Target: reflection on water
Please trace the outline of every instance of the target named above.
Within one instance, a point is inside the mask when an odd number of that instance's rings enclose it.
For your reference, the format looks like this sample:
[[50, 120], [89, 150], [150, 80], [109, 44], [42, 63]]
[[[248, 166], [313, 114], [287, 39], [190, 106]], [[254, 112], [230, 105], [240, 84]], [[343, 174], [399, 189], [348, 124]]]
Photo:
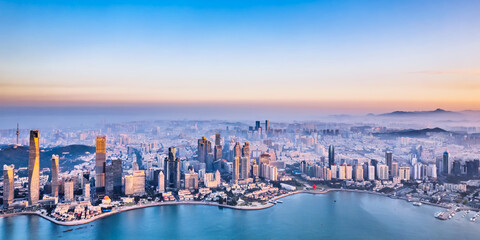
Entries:
[[[416, 207], [407, 202], [374, 195], [359, 193], [334, 192], [323, 195], [313, 195], [303, 194], [291, 196], [283, 199], [283, 203], [267, 209], [256, 211], [245, 211], [198, 205], [168, 206], [154, 207], [130, 211], [110, 216], [82, 226], [59, 226], [37, 216], [17, 216], [0, 219], [0, 238], [9, 240], [22, 239], [97, 239], [101, 240], [144, 239], [395, 239], [476, 239], [480, 232], [480, 223], [472, 223], [466, 218], [456, 218], [450, 221], [441, 221], [434, 218], [433, 214], [441, 209], [427, 205]], [[72, 231], [63, 232], [72, 228]]]

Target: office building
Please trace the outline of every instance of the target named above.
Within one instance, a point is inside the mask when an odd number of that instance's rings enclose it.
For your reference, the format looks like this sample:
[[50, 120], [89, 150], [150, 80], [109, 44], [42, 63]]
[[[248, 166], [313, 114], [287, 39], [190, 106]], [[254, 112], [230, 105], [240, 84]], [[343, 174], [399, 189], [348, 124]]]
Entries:
[[388, 172], [388, 166], [385, 164], [377, 164], [377, 175], [379, 180], [388, 180], [389, 177]]
[[329, 167], [331, 167], [334, 163], [335, 165], [335, 153], [334, 146], [332, 145], [329, 146], [328, 155], [328, 159]]
[[59, 185], [59, 162], [59, 156], [57, 155], [52, 155], [52, 159], [51, 178], [51, 196], [54, 197], [58, 197]]
[[13, 203], [14, 195], [14, 166], [13, 164], [11, 165], [4, 165], [3, 168], [3, 203], [4, 209], [7, 209]]
[[73, 179], [67, 179], [64, 183], [64, 198], [65, 202], [71, 202], [75, 201], [74, 190], [74, 183]]
[[198, 173], [195, 173], [193, 167], [189, 167], [189, 172], [185, 174], [184, 185], [185, 183], [185, 189], [198, 189], [198, 184], [199, 180]]
[[126, 175], [125, 178], [125, 195], [134, 196], [140, 196], [145, 195], [145, 171], [143, 170], [139, 170], [137, 171], [133, 171], [133, 175]]
[[352, 174], [353, 170], [351, 165], [349, 164], [345, 166], [345, 179], [349, 180], [353, 179], [352, 176]]
[[214, 161], [217, 161], [222, 159], [223, 152], [222, 154], [221, 136], [220, 133], [216, 133], [215, 135], [215, 139], [214, 156]]
[[442, 173], [445, 175], [450, 175], [451, 173], [451, 166], [450, 155], [448, 151], [445, 151], [443, 154], [443, 158], [442, 165], [443, 169]]
[[96, 145], [95, 166], [95, 173], [96, 171], [95, 181], [96, 193], [100, 196], [104, 195], [105, 191], [105, 183], [106, 161], [106, 136], [97, 136], [96, 141]]
[[403, 166], [399, 167], [399, 176], [400, 180], [409, 181], [410, 179], [410, 167], [406, 166]]
[[180, 179], [181, 175], [180, 168], [180, 159], [176, 157], [176, 148], [174, 147], [170, 147], [169, 149], [168, 156], [165, 160], [164, 166], [165, 182], [165, 186], [167, 190], [179, 190], [180, 188]]
[[198, 161], [202, 163], [206, 163], [208, 154], [212, 152], [211, 143], [209, 140], [204, 137], [200, 138], [202, 139], [198, 139]]
[[393, 153], [389, 151], [386, 151], [385, 156], [385, 162], [388, 167], [389, 174], [392, 175], [392, 169], [393, 157]]
[[393, 177], [398, 177], [398, 170], [399, 172], [398, 167], [399, 167], [397, 162], [395, 160], [394, 162], [393, 160], [392, 165], [390, 172], [390, 176]]
[[39, 149], [39, 130], [31, 130], [30, 133], [29, 157], [28, 168], [28, 199], [29, 205], [34, 205], [38, 203], [39, 199], [39, 175], [40, 161], [39, 156], [40, 158]]
[[83, 197], [84, 201], [90, 201], [90, 190], [91, 192], [90, 186], [90, 182], [89, 184], [88, 182], [83, 184]]
[[121, 195], [122, 193], [122, 184], [123, 166], [122, 168], [123, 161], [120, 159], [115, 159], [113, 160], [112, 160], [110, 165], [107, 165], [106, 170], [106, 194], [110, 196], [117, 195]]
[[363, 167], [361, 165], [357, 164], [356, 166], [355, 164], [355, 180], [358, 181], [362, 181], [364, 180]]
[[161, 193], [165, 192], [165, 176], [163, 172], [164, 171], [160, 171], [159, 176], [158, 174], [158, 179], [157, 179], [158, 181], [157, 192]]

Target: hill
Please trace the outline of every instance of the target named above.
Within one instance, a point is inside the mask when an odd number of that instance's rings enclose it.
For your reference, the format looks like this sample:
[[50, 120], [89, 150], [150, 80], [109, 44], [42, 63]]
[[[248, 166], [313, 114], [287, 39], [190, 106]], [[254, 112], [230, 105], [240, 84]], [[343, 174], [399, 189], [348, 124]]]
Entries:
[[[64, 171], [73, 169], [75, 165], [84, 162], [78, 158], [92, 154], [95, 152], [95, 147], [91, 146], [81, 145], [69, 145], [67, 146], [62, 146], [51, 148], [40, 149], [40, 168], [51, 168], [51, 157], [54, 153], [60, 156], [59, 162], [60, 168]], [[3, 164], [14, 164], [16, 168], [24, 167], [28, 167], [28, 146], [21, 146], [15, 147], [12, 145], [4, 146], [4, 148], [0, 149], [0, 166], [3, 166]]]

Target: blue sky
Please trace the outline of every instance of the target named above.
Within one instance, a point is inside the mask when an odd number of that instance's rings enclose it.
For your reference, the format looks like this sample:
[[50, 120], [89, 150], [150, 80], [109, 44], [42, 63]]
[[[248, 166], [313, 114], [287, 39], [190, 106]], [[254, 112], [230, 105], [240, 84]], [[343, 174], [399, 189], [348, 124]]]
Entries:
[[368, 111], [400, 108], [410, 109], [443, 107], [457, 109], [480, 108], [480, 17], [480, 1], [260, 1], [185, 1], [0, 1], [0, 103], [6, 105], [128, 103], [247, 103], [256, 102], [277, 104], [287, 102], [298, 106], [322, 105], [341, 108], [355, 103], [360, 108]]

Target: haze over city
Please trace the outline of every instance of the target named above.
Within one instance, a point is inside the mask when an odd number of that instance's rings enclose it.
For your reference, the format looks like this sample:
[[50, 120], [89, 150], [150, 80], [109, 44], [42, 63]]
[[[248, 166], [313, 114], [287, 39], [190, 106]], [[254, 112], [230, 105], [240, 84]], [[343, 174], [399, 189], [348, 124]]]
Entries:
[[480, 1], [349, 0], [183, 1], [28, 0], [24, 1], [0, 0], [0, 168], [0, 239], [73, 239], [96, 240], [167, 239], [355, 239], [428, 240], [477, 239], [480, 234], [480, 118]]

